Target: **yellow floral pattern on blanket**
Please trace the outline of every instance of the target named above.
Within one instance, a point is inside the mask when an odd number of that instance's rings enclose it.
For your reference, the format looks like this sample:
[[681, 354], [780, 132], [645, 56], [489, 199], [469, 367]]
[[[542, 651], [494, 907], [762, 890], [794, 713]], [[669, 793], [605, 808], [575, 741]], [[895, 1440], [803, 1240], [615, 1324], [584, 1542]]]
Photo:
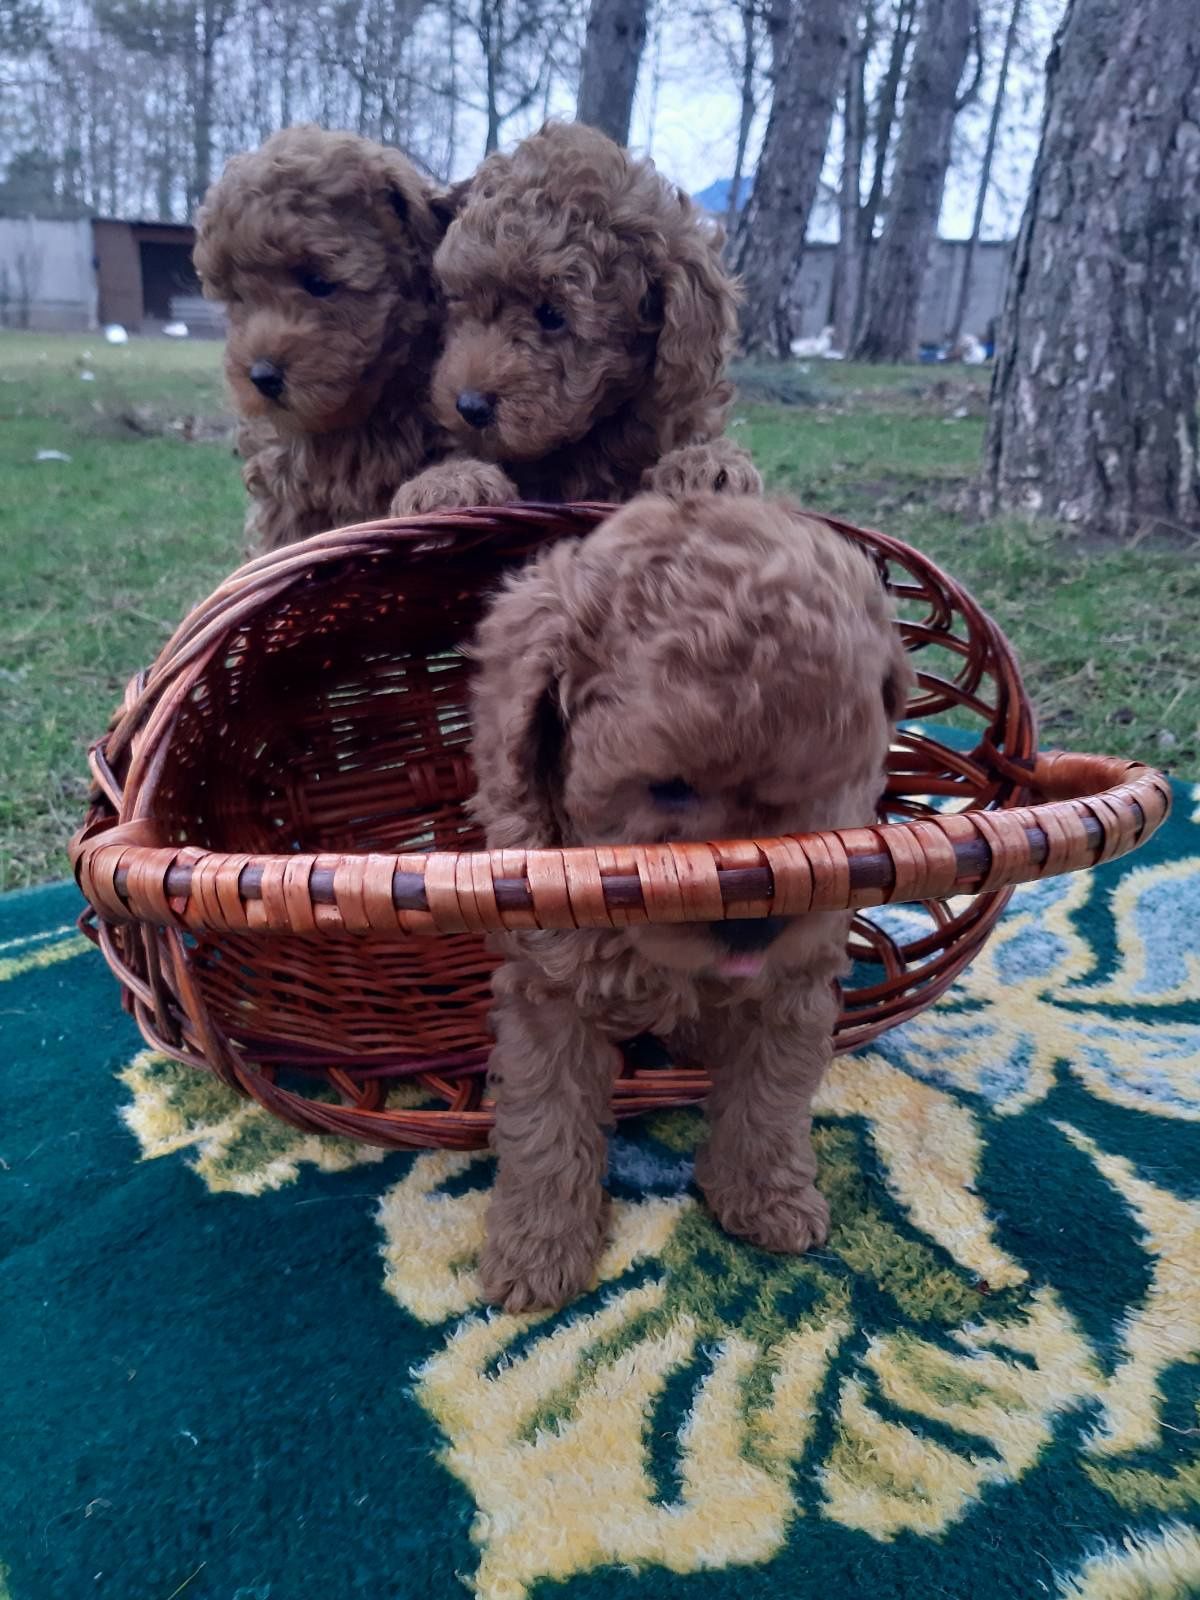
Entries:
[[[522, 1600], [540, 1579], [562, 1579], [612, 1564], [687, 1572], [769, 1560], [803, 1518], [820, 1517], [886, 1544], [903, 1534], [938, 1538], [968, 1515], [984, 1494], [1030, 1473], [1074, 1412], [1081, 1469], [1124, 1512], [1187, 1513], [1200, 1497], [1200, 1462], [1165, 1476], [1142, 1464], [1163, 1437], [1163, 1375], [1200, 1357], [1200, 1206], [1066, 1118], [1046, 1122], [1124, 1208], [1145, 1260], [1147, 1289], [1117, 1330], [1115, 1353], [1098, 1351], [1062, 1295], [1002, 1245], [978, 1187], [990, 1130], [1042, 1103], [1063, 1073], [1098, 1102], [1178, 1122], [1200, 1119], [1200, 1030], [1177, 1015], [1200, 988], [1200, 952], [1163, 933], [1163, 897], [1200, 899], [1200, 859], [1128, 870], [1112, 892], [1111, 948], [1098, 949], [1079, 928], [1096, 880], [1088, 873], [1025, 888], [982, 956], [941, 1005], [831, 1069], [818, 1106], [820, 1167], [836, 1220], [827, 1249], [801, 1260], [770, 1257], [727, 1240], [688, 1191], [691, 1153], [703, 1127], [695, 1113], [668, 1113], [613, 1141], [614, 1223], [595, 1292], [563, 1314], [516, 1318], [481, 1308], [474, 1289], [491, 1158], [434, 1151], [411, 1158], [380, 1202], [385, 1290], [432, 1334], [434, 1350], [415, 1375], [415, 1397], [442, 1429], [445, 1462], [473, 1496], [479, 1563], [471, 1582], [481, 1600]], [[123, 1074], [134, 1098], [125, 1115], [148, 1157], [186, 1149], [207, 1186], [252, 1195], [294, 1180], [303, 1162], [335, 1167], [380, 1160], [379, 1151], [298, 1135], [201, 1076], [143, 1052]], [[1082, 1569], [1058, 1576], [1060, 1593], [1083, 1596], [1183, 1596], [1175, 1574], [1195, 1571], [1196, 1537], [1186, 1530], [1093, 1555]]]

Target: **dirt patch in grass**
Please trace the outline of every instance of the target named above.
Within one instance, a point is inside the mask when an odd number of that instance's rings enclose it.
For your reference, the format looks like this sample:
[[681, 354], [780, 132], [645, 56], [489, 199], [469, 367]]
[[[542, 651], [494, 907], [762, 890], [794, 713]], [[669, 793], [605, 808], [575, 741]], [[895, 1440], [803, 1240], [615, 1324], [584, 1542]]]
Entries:
[[191, 443], [233, 443], [236, 430], [234, 419], [228, 413], [178, 413], [148, 404], [137, 404], [123, 407], [113, 412], [99, 411], [88, 431], [98, 437], [142, 438], [174, 438]]
[[736, 387], [738, 399], [748, 404], [768, 404], [787, 407], [809, 407], [836, 405], [842, 397], [840, 393], [813, 376], [810, 368], [799, 363], [758, 364], [738, 363], [730, 371]]

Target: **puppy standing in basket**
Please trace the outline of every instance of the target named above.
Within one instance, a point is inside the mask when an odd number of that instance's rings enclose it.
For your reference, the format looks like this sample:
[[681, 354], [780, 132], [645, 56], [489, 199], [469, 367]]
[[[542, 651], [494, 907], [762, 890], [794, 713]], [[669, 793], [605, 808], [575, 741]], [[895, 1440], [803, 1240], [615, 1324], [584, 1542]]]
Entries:
[[251, 500], [246, 529], [252, 549], [272, 549], [326, 529], [386, 514], [393, 491], [446, 448], [428, 405], [430, 376], [440, 343], [442, 311], [432, 272], [433, 255], [449, 221], [449, 210], [401, 153], [351, 134], [300, 125], [273, 135], [259, 150], [234, 157], [210, 191], [198, 216], [195, 262], [206, 296], [225, 302], [229, 325], [225, 361], [228, 386], [242, 423], [238, 439]]
[[719, 490], [759, 492], [762, 484], [747, 453], [720, 436], [733, 391], [724, 374], [736, 331], [736, 288], [720, 259], [720, 238], [684, 194], [600, 132], [582, 125], [550, 124], [508, 154], [493, 154], [482, 164], [436, 258], [436, 270], [447, 300], [446, 344], [433, 378], [433, 404], [458, 453], [401, 488], [392, 505], [398, 515], [448, 505], [498, 504], [516, 500], [627, 499], [643, 487], [674, 494]]
[[[558, 543], [509, 584], [481, 626], [476, 648], [474, 808], [491, 848], [599, 845], [774, 836], [874, 822], [894, 720], [906, 699], [911, 673], [883, 586], [867, 558], [825, 525], [757, 498], [707, 496], [677, 504], [655, 497], [636, 500], [583, 541]], [[848, 912], [796, 917], [505, 934], [499, 943], [507, 959], [494, 978], [496, 1043], [490, 1065], [499, 1163], [482, 1266], [483, 1291], [512, 1311], [560, 1304], [589, 1284], [606, 1225], [601, 1180], [617, 1041], [651, 1031], [679, 1058], [712, 1068], [709, 1139], [697, 1162], [697, 1179], [725, 1229], [768, 1249], [801, 1253], [826, 1237], [829, 1210], [817, 1187], [809, 1105], [830, 1056], [837, 1005], [834, 981], [847, 970]]]

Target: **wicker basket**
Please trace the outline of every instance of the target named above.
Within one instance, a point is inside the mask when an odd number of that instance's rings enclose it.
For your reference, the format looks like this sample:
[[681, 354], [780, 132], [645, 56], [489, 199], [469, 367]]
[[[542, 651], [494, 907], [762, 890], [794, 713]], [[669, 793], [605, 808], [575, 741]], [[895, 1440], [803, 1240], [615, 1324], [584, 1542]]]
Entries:
[[[970, 596], [920, 554], [883, 535], [831, 524], [872, 551], [896, 596], [920, 679], [909, 719], [949, 718], [961, 732], [949, 744], [916, 727], [900, 736], [890, 762], [886, 825], [838, 833], [697, 845], [485, 853], [463, 807], [473, 785], [467, 754], [467, 662], [457, 652], [501, 574], [551, 539], [587, 532], [607, 508], [578, 506], [471, 511], [373, 523], [321, 535], [246, 564], [187, 618], [150, 670], [134, 680], [111, 727], [90, 755], [94, 784], [89, 816], [71, 851], [89, 910], [82, 925], [99, 943], [147, 1042], [182, 1061], [205, 1067], [298, 1127], [400, 1147], [482, 1145], [492, 1120], [481, 1077], [489, 1046], [489, 929], [614, 924], [854, 906], [854, 977], [844, 992], [837, 1047], [856, 1047], [933, 1002], [981, 947], [1016, 882], [1088, 866], [1136, 847], [1167, 815], [1169, 786], [1150, 769], [1100, 757], [1037, 754], [1034, 719], [1008, 644]], [[628, 1056], [614, 1089], [617, 1115], [699, 1100], [708, 1086], [700, 1071], [639, 1066]], [[886, 902], [916, 902], [903, 917], [862, 913]]]

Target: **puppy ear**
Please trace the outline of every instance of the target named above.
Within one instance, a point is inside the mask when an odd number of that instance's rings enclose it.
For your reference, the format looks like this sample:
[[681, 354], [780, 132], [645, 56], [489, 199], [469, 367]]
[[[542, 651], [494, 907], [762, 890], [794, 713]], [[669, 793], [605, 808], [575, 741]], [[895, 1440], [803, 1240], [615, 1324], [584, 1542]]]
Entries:
[[719, 238], [705, 229], [692, 202], [680, 193], [677, 228], [666, 230], [666, 247], [646, 304], [661, 311], [651, 396], [661, 451], [687, 442], [709, 408], [722, 407], [725, 400], [723, 377], [736, 334], [736, 285], [721, 263]]
[[378, 152], [378, 162], [373, 175], [378, 186], [378, 203], [402, 225], [405, 235], [432, 251], [446, 230], [434, 210], [434, 197], [428, 183], [399, 150], [383, 145]]
[[562, 799], [567, 722], [566, 706], [573, 617], [568, 579], [575, 547], [561, 544], [508, 582], [485, 617], [468, 653], [477, 665], [472, 691], [474, 730], [472, 749], [477, 785], [471, 811], [484, 828], [489, 848], [531, 848], [562, 845], [565, 832]]
[[434, 192], [430, 200], [430, 207], [442, 236], [464, 207], [471, 188], [472, 179], [464, 179], [443, 189]]

